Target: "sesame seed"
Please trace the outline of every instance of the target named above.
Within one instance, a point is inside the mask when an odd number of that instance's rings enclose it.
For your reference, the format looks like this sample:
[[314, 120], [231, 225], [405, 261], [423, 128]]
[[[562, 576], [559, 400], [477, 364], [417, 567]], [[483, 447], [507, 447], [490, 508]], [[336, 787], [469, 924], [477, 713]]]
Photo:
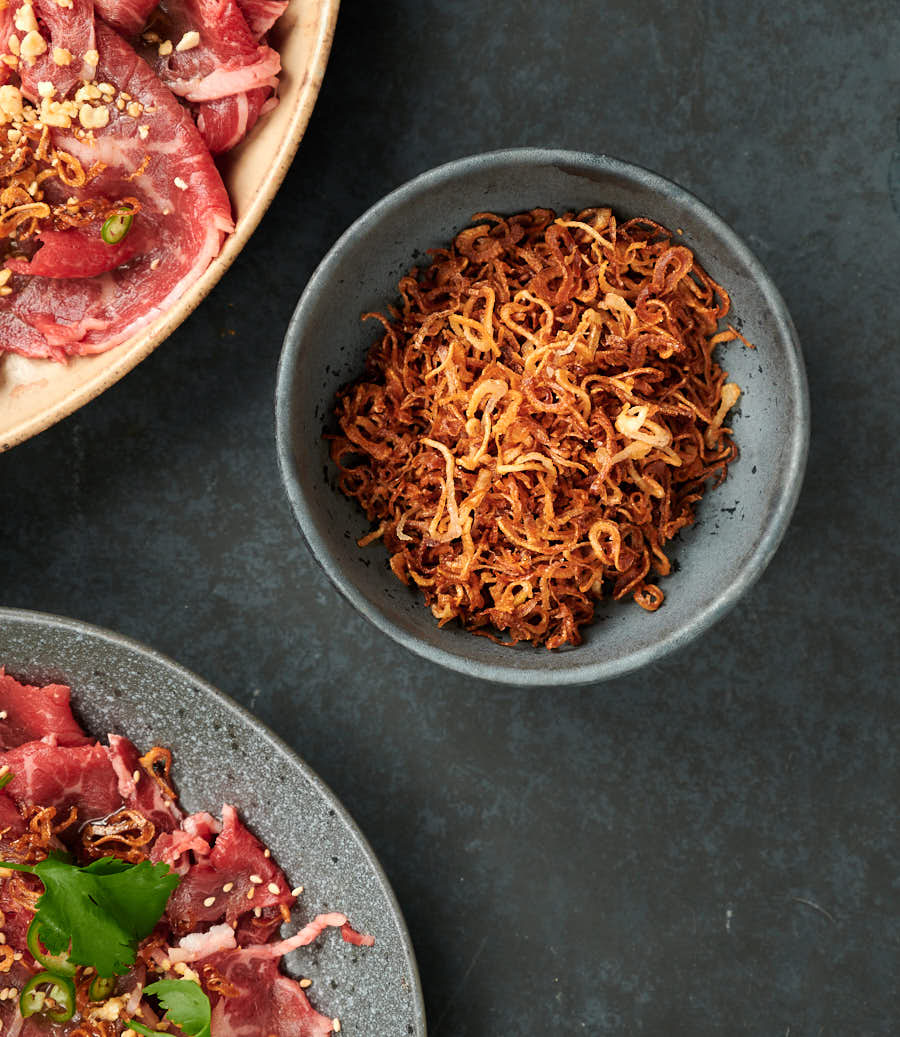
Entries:
[[215, 896], [210, 896], [204, 899], [203, 904], [206, 907], [211, 907], [215, 902]]
[[268, 859], [269, 858], [271, 857], [271, 852], [267, 847], [264, 851], [264, 857]]
[[18, 951], [13, 954], [14, 961], [21, 961], [23, 956], [22, 954], [23, 953]]
[[1, 932], [0, 933], [0, 945], [5, 945], [7, 941], [6, 934]]
[[256, 918], [260, 918], [262, 914], [262, 909], [259, 907], [255, 907], [253, 913]]
[[[0, 768], [0, 776], [5, 776], [9, 771], [9, 766], [5, 764]], [[0, 719], [7, 719], [3, 715]]]
[[278, 895], [280, 891], [278, 886], [275, 882], [270, 882], [267, 887], [268, 891], [274, 895]]
[[135, 784], [139, 783], [140, 777], [140, 773], [138, 769], [135, 769], [132, 776]]
[[173, 182], [175, 186], [182, 190], [187, 190], [188, 184], [180, 177], [175, 177]]
[[295, 897], [299, 897], [304, 891], [304, 886], [300, 885], [291, 890], [291, 896]]
[[255, 894], [255, 887], [251, 887], [247, 892], [246, 897], [248, 900], [252, 900]]
[[307, 978], [302, 978], [299, 982], [299, 986], [303, 989], [308, 989], [312, 984], [311, 980]]
[[339, 1018], [335, 1017], [332, 1021], [332, 1026], [335, 1033], [341, 1032], [341, 1023]]
[[158, 257], [153, 259], [150, 263], [150, 270], [156, 270], [160, 264], [160, 258]]
[[[0, 711], [0, 720], [6, 720], [8, 717], [8, 712], [5, 710]], [[4, 765], [4, 774], [7, 769], [8, 771], [8, 766]]]
[[263, 881], [262, 877], [257, 874], [251, 874], [249, 877], [249, 881], [254, 884], [261, 884]]
[[173, 45], [171, 40], [166, 40], [159, 44], [158, 50], [159, 56], [169, 56], [173, 51]]
[[223, 893], [230, 893], [234, 888], [234, 882], [228, 882], [222, 888]]
[[138, 133], [141, 139], [146, 140], [149, 134], [149, 126], [145, 124], [138, 126]]

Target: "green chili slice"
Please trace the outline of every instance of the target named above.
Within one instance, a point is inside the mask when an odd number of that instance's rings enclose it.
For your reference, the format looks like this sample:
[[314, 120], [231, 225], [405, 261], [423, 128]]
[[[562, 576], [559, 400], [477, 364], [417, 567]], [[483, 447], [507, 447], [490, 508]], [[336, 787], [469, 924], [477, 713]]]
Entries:
[[53, 1022], [64, 1023], [73, 1017], [75, 1006], [75, 991], [74, 986], [69, 979], [47, 972], [42, 972], [32, 977], [22, 989], [19, 1000], [20, 1011], [24, 1019], [37, 1013], [45, 1016]]
[[106, 244], [115, 245], [122, 241], [129, 231], [132, 224], [134, 213], [128, 209], [122, 208], [114, 212], [106, 219], [101, 228], [101, 237]]
[[65, 977], [75, 977], [76, 967], [65, 954], [55, 955], [46, 951], [40, 942], [39, 935], [40, 924], [35, 918], [29, 926], [26, 937], [26, 943], [29, 951], [37, 962], [55, 975]]
[[115, 987], [115, 977], [106, 977], [96, 976], [92, 982], [89, 989], [89, 1001], [104, 1001], [110, 997]]

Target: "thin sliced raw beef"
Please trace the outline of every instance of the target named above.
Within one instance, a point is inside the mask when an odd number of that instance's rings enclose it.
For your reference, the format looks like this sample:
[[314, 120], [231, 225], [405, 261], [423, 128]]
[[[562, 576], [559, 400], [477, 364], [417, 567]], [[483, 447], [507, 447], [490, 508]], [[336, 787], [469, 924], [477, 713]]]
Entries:
[[110, 26], [126, 37], [135, 36], [142, 30], [156, 5], [156, 0], [94, 0], [94, 7], [96, 14]]
[[130, 234], [121, 244], [107, 245], [98, 234], [96, 227], [66, 229], [61, 231], [47, 230], [40, 231], [37, 236], [41, 246], [30, 261], [12, 259], [5, 265], [15, 273], [51, 278], [85, 278], [98, 276], [113, 270], [129, 261], [138, 253], [138, 240]]
[[[52, 82], [59, 97], [68, 95], [83, 82], [93, 79], [96, 67], [83, 58], [96, 51], [96, 37], [92, 3], [87, 0], [76, 0], [64, 6], [55, 0], [11, 0], [9, 10], [13, 13], [15, 34], [20, 41], [24, 38], [24, 30], [17, 26], [15, 19], [22, 25], [33, 24], [34, 15], [39, 21], [39, 31], [46, 44], [44, 52], [30, 60], [20, 59], [18, 65], [22, 91], [34, 101], [38, 96], [38, 83], [42, 81]], [[71, 63], [66, 66], [58, 65], [53, 59], [54, 48], [66, 49], [71, 56]]]
[[[262, 910], [292, 906], [295, 900], [281, 871], [265, 853], [265, 848], [244, 826], [233, 807], [226, 804], [223, 808], [223, 827], [216, 839], [208, 858], [200, 859], [189, 871], [171, 897], [167, 913], [176, 932], [187, 932], [212, 923], [226, 922], [231, 926], [256, 908]], [[271, 933], [270, 926], [260, 937], [265, 940]], [[213, 904], [204, 903], [212, 897]]]
[[213, 154], [220, 154], [230, 150], [238, 144], [267, 110], [266, 105], [277, 103], [269, 88], [258, 88], [249, 91], [210, 101], [192, 105], [198, 127], [205, 142]]
[[151, 63], [162, 81], [177, 95], [190, 102], [199, 129], [211, 152], [216, 154], [229, 150], [243, 138], [262, 113], [277, 83], [281, 63], [277, 52], [261, 42], [249, 26], [236, 0], [183, 0], [175, 7], [161, 6], [158, 10], [157, 36], [163, 30], [175, 44], [189, 32], [199, 32], [199, 43], [189, 49], [162, 56], [157, 46], [141, 51]]
[[145, 53], [160, 79], [172, 92], [188, 101], [203, 102], [238, 94], [260, 87], [274, 88], [281, 67], [278, 53], [266, 45], [257, 42], [235, 0], [180, 0], [177, 7], [161, 6], [172, 42], [176, 44], [189, 32], [199, 32], [199, 44], [180, 52], [176, 47], [170, 55], [160, 55], [158, 46]]
[[78, 809], [78, 823], [105, 817], [123, 805], [118, 789], [118, 780], [104, 747], [98, 744], [66, 747], [49, 744], [43, 741], [33, 741], [0, 754], [0, 765], [7, 765], [14, 776], [5, 788], [14, 801], [24, 806], [56, 806], [58, 817], [63, 817], [72, 805]]
[[84, 745], [90, 742], [72, 715], [70, 703], [70, 690], [67, 686], [51, 684], [41, 688], [20, 683], [0, 669], [0, 748], [7, 750], [52, 733], [60, 745]]
[[[227, 193], [211, 157], [189, 115], [125, 41], [101, 22], [96, 22], [97, 80], [109, 83], [143, 108], [135, 117], [109, 104], [109, 125], [93, 130], [95, 140], [83, 140], [71, 130], [54, 129], [51, 134], [54, 146], [75, 156], [86, 169], [100, 161], [106, 167], [82, 189], [71, 189], [54, 180], [44, 181], [45, 195], [50, 202], [62, 202], [69, 194], [79, 198], [136, 198], [141, 208], [125, 241], [139, 249], [139, 254], [122, 266], [98, 276], [60, 279], [25, 274], [16, 262], [11, 295], [0, 301], [0, 333], [6, 336], [2, 347], [26, 354], [64, 359], [67, 355], [97, 353], [122, 342], [167, 309], [203, 272], [219, 251], [224, 235], [233, 229]], [[76, 8], [90, 0], [74, 0]]]
[[261, 39], [271, 28], [288, 6], [288, 0], [236, 0], [250, 28], [257, 40]]
[[119, 794], [128, 807], [135, 809], [153, 822], [157, 833], [171, 832], [180, 825], [184, 817], [176, 801], [166, 796], [157, 782], [141, 765], [138, 750], [128, 739], [111, 733], [108, 737], [109, 745], [107, 751], [110, 761], [117, 776]]
[[5, 790], [0, 790], [0, 844], [7, 844], [15, 839], [25, 831], [25, 822], [21, 815], [15, 802]]
[[[334, 1032], [333, 1021], [312, 1008], [305, 994], [296, 981], [278, 972], [278, 958], [259, 958], [252, 950], [232, 950], [213, 955], [204, 961], [203, 983], [212, 1005], [211, 1031], [217, 1037], [323, 1037]], [[239, 990], [236, 995], [227, 998], [208, 986], [210, 976], [218, 974]]]

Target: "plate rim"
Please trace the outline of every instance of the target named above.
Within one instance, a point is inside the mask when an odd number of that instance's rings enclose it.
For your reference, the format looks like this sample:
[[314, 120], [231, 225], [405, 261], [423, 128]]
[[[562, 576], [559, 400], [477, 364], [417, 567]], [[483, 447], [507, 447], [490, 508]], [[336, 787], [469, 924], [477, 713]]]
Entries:
[[[412, 983], [412, 1001], [418, 1037], [427, 1037], [427, 1023], [424, 998], [418, 965], [408, 926], [392, 886], [375, 852], [355, 820], [331, 788], [305, 760], [265, 723], [229, 695], [164, 653], [127, 635], [77, 619], [39, 611], [0, 606], [0, 631], [7, 629], [6, 623], [65, 630], [74, 635], [112, 644], [157, 666], [161, 666], [222, 706], [238, 721], [248, 726], [268, 743], [275, 752], [299, 770], [330, 809], [335, 811], [358, 846], [384, 894], [398, 929], [401, 945], [405, 953]], [[60, 668], [64, 670], [64, 660]]]
[[[314, 270], [299, 299], [286, 332], [278, 364], [275, 391], [275, 433], [280, 477], [297, 527], [313, 558], [341, 595], [374, 626], [414, 654], [463, 675], [501, 684], [533, 687], [594, 684], [627, 675], [687, 645], [729, 612], [765, 571], [786, 533], [803, 485], [810, 439], [810, 406], [807, 378], [800, 339], [786, 304], [773, 280], [749, 246], [717, 212], [686, 188], [648, 168], [614, 156], [567, 149], [526, 147], [501, 149], [464, 156], [428, 169], [396, 187], [360, 214], [338, 238]], [[485, 168], [497, 169], [507, 164], [556, 167], [573, 176], [618, 175], [668, 196], [677, 204], [698, 215], [744, 263], [766, 299], [778, 337], [784, 343], [787, 372], [786, 388], [797, 408], [787, 456], [769, 523], [736, 580], [710, 603], [663, 639], [611, 660], [571, 665], [553, 672], [534, 664], [519, 667], [476, 661], [419, 640], [388, 619], [362, 595], [333, 562], [315, 530], [297, 472], [291, 436], [294, 409], [290, 392], [306, 316], [349, 243], [383, 218], [395, 205], [406, 203], [451, 180]]]

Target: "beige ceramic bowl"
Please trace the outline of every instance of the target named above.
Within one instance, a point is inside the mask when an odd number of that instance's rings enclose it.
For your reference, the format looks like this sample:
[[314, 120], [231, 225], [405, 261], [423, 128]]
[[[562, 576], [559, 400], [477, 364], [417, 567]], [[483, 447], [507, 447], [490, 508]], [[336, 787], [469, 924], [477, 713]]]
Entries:
[[236, 228], [219, 255], [202, 276], [169, 312], [116, 348], [98, 356], [74, 358], [65, 364], [47, 360], [32, 360], [11, 354], [0, 354], [0, 452], [51, 426], [105, 390], [141, 361], [175, 329], [209, 293], [239, 253], [258, 224], [286, 174], [308, 122], [319, 90], [332, 40], [340, 0], [293, 0], [269, 36], [271, 44], [280, 52], [283, 67], [279, 89], [280, 105], [260, 121], [245, 141], [226, 157], [220, 168], [233, 205]]

